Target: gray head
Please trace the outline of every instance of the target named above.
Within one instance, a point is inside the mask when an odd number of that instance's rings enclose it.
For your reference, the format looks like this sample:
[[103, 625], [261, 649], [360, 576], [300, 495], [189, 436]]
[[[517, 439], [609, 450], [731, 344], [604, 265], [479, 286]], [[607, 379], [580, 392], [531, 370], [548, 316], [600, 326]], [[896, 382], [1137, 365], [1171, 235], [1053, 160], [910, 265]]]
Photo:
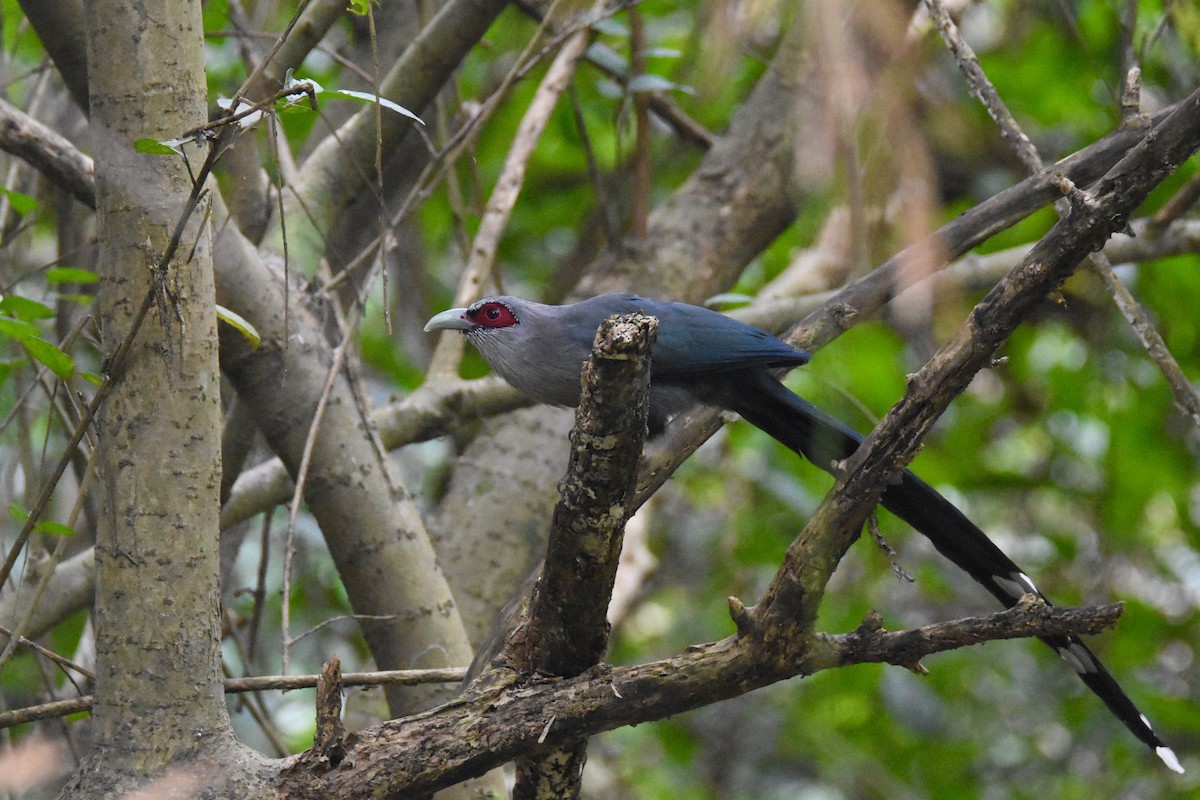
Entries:
[[424, 331], [459, 330], [467, 337], [494, 371], [525, 395], [538, 402], [571, 407], [578, 403], [582, 365], [589, 355], [598, 322], [575, 320], [560, 306], [551, 306], [509, 296], [494, 296], [482, 299], [465, 308], [454, 308], [437, 314], [426, 323]]

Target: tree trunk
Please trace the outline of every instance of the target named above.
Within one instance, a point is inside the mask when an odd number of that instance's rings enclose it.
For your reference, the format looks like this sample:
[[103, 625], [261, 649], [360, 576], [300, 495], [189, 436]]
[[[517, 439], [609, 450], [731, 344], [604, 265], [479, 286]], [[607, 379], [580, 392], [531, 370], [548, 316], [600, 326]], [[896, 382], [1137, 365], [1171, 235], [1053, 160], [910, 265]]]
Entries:
[[63, 793], [67, 797], [120, 796], [134, 788], [153, 786], [157, 796], [213, 782], [212, 768], [225, 769], [220, 751], [236, 749], [223, 696], [219, 657], [218, 524], [220, 393], [213, 280], [208, 226], [202, 213], [188, 213], [192, 183], [182, 159], [137, 153], [134, 142], [144, 138], [167, 140], [207, 119], [200, 2], [168, 0], [154, 10], [119, 0], [98, 0], [88, 4], [88, 49], [99, 224], [101, 287], [95, 310], [102, 337], [110, 393], [98, 412], [97, 484], [102, 508], [96, 549], [97, 585], [94, 620], [99, 664], [94, 705], [95, 747], [86, 765]]

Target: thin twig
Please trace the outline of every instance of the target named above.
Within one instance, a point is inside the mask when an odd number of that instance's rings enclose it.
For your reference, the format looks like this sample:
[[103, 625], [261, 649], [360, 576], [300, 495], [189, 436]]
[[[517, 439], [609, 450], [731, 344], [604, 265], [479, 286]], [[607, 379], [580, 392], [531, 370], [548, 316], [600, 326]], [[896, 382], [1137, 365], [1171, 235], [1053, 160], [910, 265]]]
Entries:
[[[10, 639], [0, 655], [0, 671], [16, 651], [17, 645], [27, 642], [24, 635], [34, 615], [41, 597], [53, 578], [55, 569], [65, 553], [70, 537], [60, 535], [50, 557], [43, 566], [45, 570], [24, 613], [13, 631], [3, 631]], [[95, 459], [99, 450], [93, 449], [89, 455], [83, 478], [75, 497], [66, 525], [73, 529], [77, 522], [87, 494], [95, 474]], [[38, 652], [43, 652], [39, 647]]]
[[[634, 239], [644, 239], [647, 232], [651, 198], [651, 162], [648, 100], [644, 92], [632, 92], [634, 139], [632, 178], [632, 206], [630, 234]], [[646, 71], [644, 20], [640, 9], [634, 6], [628, 13], [630, 28], [629, 44], [630, 52], [630, 73], [635, 78], [641, 77]]]
[[253, 663], [257, 651], [259, 639], [259, 633], [266, 600], [266, 584], [268, 575], [271, 525], [272, 513], [267, 512], [262, 515], [260, 535], [260, 553], [255, 585], [252, 591], [252, 609], [247, 637], [247, 664]]
[[[341, 677], [345, 686], [375, 686], [398, 685], [410, 686], [434, 683], [460, 683], [467, 671], [462, 668], [444, 668], [440, 669], [382, 671], [359, 673], [346, 673]], [[87, 711], [91, 709], [94, 700], [91, 694], [79, 697], [0, 713], [0, 730], [20, 724]], [[224, 689], [226, 693], [256, 692], [270, 690], [288, 691], [316, 687], [320, 675], [273, 675], [224, 679]]]
[[0, 625], [0, 634], [14, 641], [21, 646], [28, 647], [64, 669], [73, 671], [91, 680], [95, 680], [95, 674], [86, 668], [23, 636], [14, 636], [14, 631]]
[[300, 463], [297, 472], [296, 483], [289, 509], [288, 523], [285, 536], [285, 554], [282, 581], [282, 632], [282, 669], [286, 673], [290, 665], [290, 648], [294, 641], [290, 635], [290, 582], [292, 562], [294, 554], [294, 540], [295, 525], [304, 493], [305, 485], [322, 418], [337, 375], [341, 371], [348, 343], [345, 338], [334, 351], [334, 357], [329, 367], [307, 435]]
[[[344, 673], [341, 680], [345, 686], [377, 686], [396, 685], [411, 686], [435, 683], [455, 683], [461, 681], [466, 672], [465, 668], [440, 668], [433, 669], [398, 670]], [[320, 676], [316, 674], [306, 675], [274, 675], [227, 679], [224, 684], [225, 691], [231, 693], [272, 690], [288, 691], [315, 687]]]
[[[1088, 266], [1101, 278], [1117, 306], [1147, 354], [1166, 379], [1178, 407], [1200, 428], [1200, 395], [1179, 366], [1149, 316], [1115, 274], [1111, 262], [1101, 251], [1087, 256]], [[958, 30], [939, 0], [925, 0], [926, 6], [950, 49], [954, 54], [971, 89], [1001, 128], [1002, 133], [1031, 174], [1043, 169], [1042, 160], [1035, 147], [1009, 112], [981, 68], [975, 55], [958, 34]], [[1134, 61], [1133, 32], [1136, 4], [1131, 0], [1127, 5], [1123, 25], [1124, 46], [1122, 50], [1126, 80], [1121, 97], [1123, 120], [1134, 116], [1129, 107], [1136, 98], [1138, 67]], [[1200, 183], [1194, 178], [1177, 195], [1171, 213], [1191, 206], [1200, 194]], [[1062, 219], [1071, 209], [1065, 197], [1055, 205]]]
[[[519, 125], [482, 217], [455, 295], [455, 305], [463, 304], [478, 298], [480, 291], [490, 283], [498, 285], [494, 278], [489, 281], [495, 267], [495, 255], [523, 185], [528, 163], [558, 101], [568, 84], [591, 39], [591, 31], [585, 28], [577, 31], [567, 38], [542, 79], [528, 108]], [[431, 360], [430, 374], [448, 374], [461, 356], [463, 344], [459, 336], [442, 336]]]
[[1092, 270], [1101, 278], [1113, 300], [1151, 360], [1157, 365], [1170, 387], [1177, 407], [1191, 418], [1193, 425], [1200, 430], [1200, 395], [1179, 366], [1153, 322], [1125, 285], [1116, 275], [1111, 263], [1102, 253], [1097, 253], [1089, 261]]
[[951, 52], [955, 57], [972, 93], [977, 97], [988, 113], [1000, 128], [1001, 134], [1030, 173], [1035, 173], [1043, 167], [1041, 158], [1032, 142], [1019, 125], [984, 72], [974, 51], [961, 37], [957, 27], [940, 0], [924, 0], [926, 8]]
[[386, 615], [358, 614], [346, 614], [332, 617], [317, 624], [290, 640], [294, 644], [332, 624], [344, 621], [390, 621], [395, 619], [397, 615], [392, 614]]

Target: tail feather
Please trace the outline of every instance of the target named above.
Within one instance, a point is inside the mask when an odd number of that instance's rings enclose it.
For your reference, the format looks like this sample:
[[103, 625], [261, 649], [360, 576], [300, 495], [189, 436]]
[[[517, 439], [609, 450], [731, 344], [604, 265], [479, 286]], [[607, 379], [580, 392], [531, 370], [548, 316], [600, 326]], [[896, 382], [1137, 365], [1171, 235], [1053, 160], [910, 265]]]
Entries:
[[[880, 504], [925, 536], [941, 554], [966, 572], [1008, 608], [1029, 592], [1048, 602], [1028, 576], [973, 523], [957, 507], [913, 473], [905, 469], [898, 484], [886, 488]], [[828, 472], [836, 474], [835, 465], [853, 454], [863, 441], [861, 436], [833, 417], [794, 394], [765, 371], [755, 370], [737, 382], [739, 393], [737, 398], [722, 398], [721, 404]], [[1137, 738], [1150, 747], [1173, 771], [1183, 771], [1173, 751], [1165, 745], [1109, 672], [1077, 636], [1042, 637]]]

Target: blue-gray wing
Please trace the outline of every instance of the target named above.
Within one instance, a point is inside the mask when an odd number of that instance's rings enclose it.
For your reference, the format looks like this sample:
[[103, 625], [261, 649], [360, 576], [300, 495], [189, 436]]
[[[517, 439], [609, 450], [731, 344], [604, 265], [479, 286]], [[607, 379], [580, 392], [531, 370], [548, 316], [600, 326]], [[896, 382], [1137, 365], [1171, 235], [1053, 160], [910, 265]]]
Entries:
[[748, 367], [783, 367], [804, 365], [809, 359], [808, 354], [783, 342], [771, 334], [711, 310], [677, 302], [655, 300], [634, 295], [603, 295], [575, 305], [590, 307], [595, 310], [596, 324], [604, 317], [614, 313], [631, 313], [637, 311], [657, 317], [660, 322], [657, 339], [653, 351], [655, 379], [683, 379]]

